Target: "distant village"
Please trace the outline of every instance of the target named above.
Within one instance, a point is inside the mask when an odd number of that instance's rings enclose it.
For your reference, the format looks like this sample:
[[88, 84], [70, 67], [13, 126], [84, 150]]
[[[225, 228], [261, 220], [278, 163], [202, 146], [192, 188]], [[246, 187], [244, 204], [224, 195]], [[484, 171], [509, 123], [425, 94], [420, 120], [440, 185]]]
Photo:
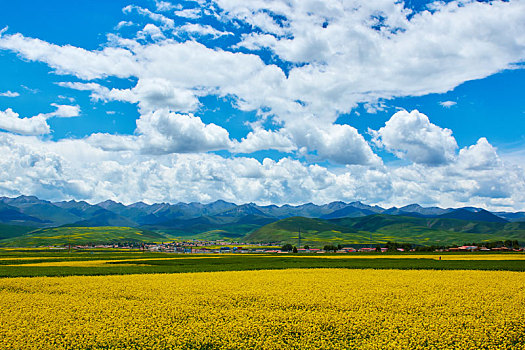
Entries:
[[[160, 243], [147, 243], [109, 244], [75, 245], [70, 247], [78, 250], [89, 249], [138, 249], [142, 251], [187, 254], [210, 254], [233, 253], [243, 254], [244, 253], [269, 253], [282, 254], [295, 253], [299, 254], [312, 253], [316, 254], [331, 253], [366, 253], [379, 252], [383, 253], [390, 252], [409, 252], [422, 251], [419, 249], [406, 247], [382, 247], [378, 246], [374, 247], [366, 246], [357, 247], [337, 246], [326, 246], [323, 248], [312, 248], [308, 246], [304, 246], [304, 248], [296, 248], [289, 244], [283, 246], [279, 249], [279, 243], [274, 242], [270, 243], [250, 244], [235, 242], [220, 241], [193, 241]], [[494, 247], [490, 247], [478, 245], [462, 245], [464, 246], [442, 248], [427, 250], [425, 251], [444, 252], [470, 252], [479, 251], [508, 252], [512, 251], [516, 252], [525, 251], [525, 247], [510, 247], [504, 246]]]

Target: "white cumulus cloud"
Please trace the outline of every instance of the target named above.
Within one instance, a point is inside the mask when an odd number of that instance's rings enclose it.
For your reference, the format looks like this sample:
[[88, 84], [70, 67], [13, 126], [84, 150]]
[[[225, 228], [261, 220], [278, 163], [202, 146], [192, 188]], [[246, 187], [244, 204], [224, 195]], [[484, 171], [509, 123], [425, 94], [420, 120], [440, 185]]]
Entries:
[[209, 25], [202, 25], [194, 23], [189, 23], [179, 27], [178, 30], [182, 32], [193, 33], [200, 35], [207, 35], [215, 37], [218, 37], [228, 35], [232, 35], [234, 34], [230, 32], [220, 31], [216, 29]]
[[330, 124], [324, 126], [304, 120], [289, 126], [290, 133], [292, 134], [292, 138], [298, 147], [315, 151], [320, 159], [327, 159], [336, 163], [345, 164], [375, 165], [379, 165], [381, 162], [380, 158], [374, 154], [369, 145], [361, 134], [354, 128], [348, 125]]
[[52, 102], [51, 106], [55, 107], [56, 111], [46, 114], [47, 117], [56, 117], [63, 118], [78, 117], [80, 114], [80, 107], [77, 105], [60, 105]]
[[[95, 203], [109, 198], [126, 203], [139, 201], [156, 202], [200, 201], [207, 202], [220, 198], [238, 203], [255, 202], [262, 204], [297, 204], [309, 202], [324, 203], [336, 200], [352, 201], [362, 200], [368, 203], [386, 206], [400, 206], [416, 202], [427, 205], [438, 205], [444, 207], [473, 205], [495, 210], [523, 210], [525, 201], [525, 173], [521, 167], [500, 163], [474, 168], [461, 165], [461, 160], [439, 167], [432, 167], [416, 164], [394, 168], [352, 165], [339, 169], [331, 169], [318, 165], [310, 165], [290, 158], [257, 160], [246, 157], [223, 157], [208, 153], [160, 154], [155, 157], [128, 149], [103, 150], [93, 145], [89, 139], [76, 140], [44, 141], [36, 137], [0, 133], [0, 195], [34, 194], [46, 199], [55, 200], [79, 198]], [[486, 147], [485, 140], [477, 143]]]
[[167, 1], [163, 1], [155, 0], [156, 7], [157, 11], [169, 11], [177, 8], [177, 6]]
[[12, 109], [8, 108], [8, 109], [4, 111], [0, 111], [0, 129], [24, 135], [38, 135], [47, 134], [50, 132], [50, 128], [44, 116], [40, 115], [29, 118], [20, 118], [18, 113], [15, 113]]
[[476, 144], [464, 148], [459, 151], [459, 157], [458, 162], [461, 166], [471, 170], [481, 170], [494, 168], [501, 165], [501, 161], [495, 148], [490, 144], [486, 138], [483, 137], [478, 140]]
[[231, 146], [228, 131], [214, 124], [204, 124], [200, 118], [192, 115], [183, 115], [170, 112], [163, 110], [159, 110], [154, 112], [143, 115], [137, 122], [137, 132], [141, 134], [141, 138], [143, 145], [142, 152], [149, 153], [174, 153], [203, 152], [213, 150], [227, 149]]
[[90, 135], [86, 140], [91, 144], [108, 151], [135, 150], [143, 154], [158, 155], [176, 153], [194, 153], [230, 149], [232, 144], [227, 130], [212, 123], [208, 124], [203, 123], [201, 119], [191, 114], [185, 115], [174, 113], [167, 110], [158, 110], [141, 115], [137, 122], [136, 135], [115, 135], [98, 133]]
[[17, 92], [8, 91], [1, 93], [0, 92], [0, 97], [8, 97], [12, 98], [20, 96], [21, 95]]
[[133, 5], [129, 5], [123, 8], [123, 12], [128, 14], [134, 11], [143, 16], [145, 16], [153, 20], [162, 24], [164, 28], [165, 28], [169, 29], [174, 27], [174, 23], [173, 19], [167, 17], [161, 14], [153, 12], [148, 9], [139, 6]]
[[[95, 51], [69, 45], [58, 45], [18, 33], [7, 35], [7, 28], [0, 30], [0, 50], [10, 50], [26, 60], [46, 63], [54, 73], [64, 75], [60, 86], [89, 91], [94, 102], [120, 101], [136, 104], [140, 114], [134, 135], [96, 133], [82, 140], [43, 141], [36, 137], [9, 134], [41, 135], [50, 133], [46, 118], [79, 116], [81, 107], [54, 104], [56, 111], [24, 119], [10, 109], [0, 113], [0, 128], [11, 133], [1, 133], [0, 191], [12, 193], [28, 191], [47, 198], [80, 196], [92, 200], [116, 199], [126, 202], [139, 200], [160, 201], [206, 201], [220, 198], [242, 202], [273, 203], [362, 199], [367, 202], [389, 205], [419, 203], [446, 206], [485, 204], [490, 207], [523, 209], [525, 186], [524, 173], [519, 164], [510, 166], [499, 158], [496, 149], [483, 136], [473, 145], [459, 150], [452, 131], [434, 124], [423, 113], [399, 111], [381, 129], [371, 132], [374, 143], [413, 164], [391, 168], [385, 165], [354, 126], [335, 124], [339, 117], [361, 103], [369, 112], [384, 109], [384, 101], [396, 97], [448, 92], [464, 82], [485, 77], [514, 67], [525, 59], [525, 1], [462, 1], [434, 2], [431, 11], [412, 12], [397, 0], [341, 1], [266, 0], [241, 2], [232, 0], [219, 0], [191, 9], [156, 0], [156, 12], [130, 4], [123, 12], [140, 14], [145, 22], [136, 27], [137, 36], [130, 39], [109, 33], [107, 42]], [[235, 109], [255, 114], [254, 129], [238, 141], [230, 139], [228, 130], [218, 124], [208, 124], [196, 115], [207, 96], [229, 100]], [[289, 158], [258, 161], [248, 157], [221, 157], [207, 152], [221, 149], [244, 154], [270, 148], [289, 153]], [[223, 27], [193, 23], [196, 18], [211, 12]], [[218, 48], [209, 44], [210, 38], [227, 35], [231, 45]], [[326, 161], [345, 165], [331, 168], [308, 163]], [[115, 84], [113, 78], [129, 79], [128, 89]], [[272, 121], [279, 129], [263, 129], [264, 121]], [[177, 32], [187, 32], [192, 40], [180, 41]], [[234, 34], [252, 27], [251, 33], [229, 35], [228, 27]], [[442, 107], [452, 107], [455, 101], [441, 101]], [[132, 22], [123, 22], [116, 27], [126, 26]], [[272, 53], [261, 56], [260, 50]], [[304, 163], [291, 157], [306, 159]]]
[[116, 30], [119, 30], [123, 28], [133, 26], [134, 24], [133, 22], [129, 21], [120, 21], [115, 27]]
[[79, 116], [80, 112], [80, 106], [62, 105], [52, 103], [51, 105], [57, 109], [53, 112], [47, 113], [41, 113], [35, 116], [27, 118], [20, 118], [19, 114], [15, 112], [10, 108], [9, 108], [4, 111], [0, 111], [0, 129], [7, 131], [24, 135], [40, 135], [49, 134], [51, 131], [50, 127], [47, 122], [47, 119], [54, 117], [66, 118]]
[[132, 52], [123, 48], [107, 47], [100, 51], [91, 51], [69, 45], [61, 46], [48, 43], [39, 39], [27, 38], [20, 34], [0, 36], [0, 48], [15, 51], [28, 60], [44, 62], [56, 70], [57, 74], [68, 74], [77, 76], [78, 78], [90, 80], [110, 76], [115, 76], [121, 78], [126, 78], [137, 74], [139, 67], [133, 57]]
[[162, 40], [166, 38], [161, 29], [155, 25], [150, 23], [150, 24], [145, 25], [143, 29], [139, 32], [137, 33], [137, 37], [143, 39], [147, 38], [148, 37], [155, 41], [157, 41]]
[[297, 147], [291, 139], [290, 135], [286, 135], [285, 133], [277, 131], [269, 131], [259, 127], [248, 133], [248, 135], [239, 142], [236, 142], [233, 148], [233, 151], [239, 153], [250, 153], [261, 150], [266, 150], [271, 149], [286, 152], [296, 151]]
[[438, 103], [440, 104], [440, 105], [445, 108], [451, 108], [451, 107], [456, 105], [458, 103], [454, 101], [442, 101]]
[[376, 131], [370, 130], [373, 137], [373, 141], [379, 146], [383, 147], [400, 158], [409, 160], [413, 162], [433, 166], [446, 164], [454, 160], [457, 147], [456, 141], [452, 134], [451, 130], [443, 128], [431, 123], [427, 116], [416, 110], [409, 112], [403, 110], [396, 113], [385, 123], [385, 126]]
[[[315, 126], [314, 130], [326, 130], [332, 124], [336, 135], [344, 134], [353, 141], [352, 130], [334, 124], [340, 114], [348, 112], [359, 103], [380, 107], [380, 101], [399, 96], [415, 96], [448, 91], [468, 80], [479, 79], [511, 67], [525, 59], [525, 23], [521, 14], [525, 12], [523, 1], [463, 2], [434, 3], [432, 11], [412, 12], [395, 0], [374, 0], [348, 3], [332, 0], [322, 1], [282, 1], [278, 0], [245, 2], [217, 0], [215, 16], [225, 23], [240, 23], [257, 29], [239, 39], [237, 45], [220, 49], [209, 46], [197, 36], [190, 41], [178, 42], [169, 38], [168, 32], [184, 29], [202, 34], [220, 35], [221, 31], [208, 24], [183, 23], [178, 28], [170, 16], [199, 17], [204, 7], [159, 13], [134, 5], [127, 6], [123, 12], [136, 12], [153, 22], [147, 24], [141, 32], [155, 38], [153, 42], [122, 38], [113, 35], [105, 48], [97, 50], [87, 50], [69, 45], [61, 46], [17, 34], [0, 36], [0, 48], [13, 51], [26, 59], [45, 62], [59, 74], [70, 74], [87, 81], [70, 83], [76, 86], [92, 87], [92, 96], [104, 101], [115, 100], [137, 103], [142, 113], [168, 108], [179, 113], [195, 112], [202, 97], [211, 96], [227, 97], [233, 101], [235, 107], [244, 111], [257, 111], [259, 115], [271, 114], [286, 134], [294, 136], [308, 152], [346, 163], [355, 160], [360, 164], [364, 158], [357, 155], [336, 156], [322, 146], [330, 143], [319, 131], [316, 135], [296, 135], [297, 126], [306, 115]], [[136, 86], [128, 89], [119, 89], [108, 83], [88, 81], [110, 76], [136, 79]], [[270, 49], [279, 59], [292, 63], [288, 72], [261, 59], [258, 52], [260, 48]], [[420, 157], [422, 162], [442, 163], [445, 159], [426, 159], [430, 150]], [[167, 11], [170, 5], [157, 1], [158, 11]], [[252, 53], [237, 52], [235, 47], [243, 47], [256, 50]], [[436, 151], [447, 157], [449, 151]], [[279, 142], [274, 148], [283, 148]]]

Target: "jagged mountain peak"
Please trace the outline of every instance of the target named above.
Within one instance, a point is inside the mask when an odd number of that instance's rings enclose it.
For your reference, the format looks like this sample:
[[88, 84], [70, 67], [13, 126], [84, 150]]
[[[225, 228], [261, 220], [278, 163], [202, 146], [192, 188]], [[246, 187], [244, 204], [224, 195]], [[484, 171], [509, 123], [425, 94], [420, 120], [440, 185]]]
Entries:
[[406, 211], [410, 211], [422, 209], [423, 207], [421, 205], [417, 204], [411, 204], [404, 206], [398, 209], [400, 209]]
[[[202, 217], [221, 218], [228, 221], [248, 215], [267, 218], [280, 219], [291, 217], [300, 217], [329, 219], [342, 218], [354, 218], [377, 214], [397, 215], [429, 218], [448, 217], [469, 220], [497, 222], [522, 221], [525, 215], [508, 213], [498, 213], [494, 214], [483, 209], [470, 207], [451, 209], [444, 209], [436, 207], [424, 207], [416, 203], [410, 204], [399, 208], [394, 206], [386, 210], [376, 205], [371, 206], [359, 201], [355, 201], [348, 203], [337, 201], [321, 205], [310, 203], [295, 205], [284, 204], [279, 206], [274, 204], [261, 206], [251, 202], [238, 205], [221, 199], [205, 204], [197, 202], [186, 203], [180, 202], [175, 204], [161, 203], [148, 204], [141, 202], [125, 205], [110, 199], [93, 205], [83, 201], [72, 200], [53, 203], [48, 201], [43, 201], [35, 196], [20, 196], [15, 198], [0, 197], [0, 203], [13, 207], [1, 209], [5, 211], [4, 216], [14, 215], [18, 212], [17, 217], [20, 222], [31, 217], [44, 222], [49, 226], [73, 223], [84, 220], [88, 221], [96, 216], [96, 222], [101, 221], [99, 209], [103, 209], [114, 213], [138, 225], [154, 225], [160, 223], [194, 219]], [[108, 217], [112, 217], [108, 213], [104, 213]], [[119, 222], [127, 222], [123, 218]], [[27, 216], [20, 215], [21, 212]]]
[[14, 198], [6, 197], [1, 197], [2, 202], [6, 203], [7, 204], [35, 204], [46, 203], [50, 204], [51, 202], [39, 199], [39, 198], [35, 196], [31, 196], [21, 195], [19, 196]]
[[134, 208], [141, 209], [149, 208], [151, 206], [141, 201], [133, 203], [127, 206], [130, 208]]

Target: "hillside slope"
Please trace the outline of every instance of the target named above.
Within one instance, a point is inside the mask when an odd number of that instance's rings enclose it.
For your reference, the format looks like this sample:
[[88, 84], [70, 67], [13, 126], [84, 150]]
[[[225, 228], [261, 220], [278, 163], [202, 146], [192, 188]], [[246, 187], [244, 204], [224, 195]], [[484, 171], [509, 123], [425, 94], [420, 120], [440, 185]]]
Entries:
[[302, 242], [310, 244], [344, 240], [347, 241], [350, 239], [347, 234], [348, 229], [328, 220], [300, 217], [289, 217], [266, 225], [244, 237], [244, 241], [249, 242], [279, 242], [294, 243], [298, 242], [299, 236], [299, 230], [301, 233], [301, 238]]
[[299, 229], [301, 233], [301, 244], [383, 244], [389, 241], [408, 242], [423, 245], [437, 244], [441, 245], [464, 244], [470, 242], [493, 241], [510, 239], [514, 240], [525, 241], [525, 224], [517, 222], [512, 223], [502, 222], [479, 222], [451, 219], [425, 218], [394, 216], [380, 214], [356, 218], [346, 218], [325, 220], [296, 217], [280, 220], [263, 227], [246, 236], [244, 240], [248, 242], [277, 242], [297, 244]]
[[30, 247], [37, 246], [48, 246], [52, 245], [61, 246], [71, 243], [76, 245], [89, 244], [121, 243], [126, 242], [160, 242], [168, 239], [164, 236], [154, 232], [126, 227], [59, 227], [55, 228], [49, 228], [37, 230], [25, 235], [6, 239], [0, 240], [0, 246]]
[[30, 232], [35, 230], [35, 228], [26, 226], [10, 225], [0, 224], [0, 240], [23, 236], [24, 235], [28, 234]]

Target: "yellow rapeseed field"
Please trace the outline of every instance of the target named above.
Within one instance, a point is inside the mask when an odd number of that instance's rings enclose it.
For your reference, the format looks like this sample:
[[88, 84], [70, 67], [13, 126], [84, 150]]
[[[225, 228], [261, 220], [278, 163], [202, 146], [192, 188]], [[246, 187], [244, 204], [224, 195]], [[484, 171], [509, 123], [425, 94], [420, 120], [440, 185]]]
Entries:
[[525, 272], [485, 271], [355, 270], [339, 269], [303, 269], [299, 270], [224, 272], [154, 275], [49, 277], [0, 279], [0, 349], [525, 349]]
[[[260, 257], [265, 257], [271, 259], [280, 258], [312, 258], [345, 260], [358, 259], [421, 259], [444, 260], [479, 260], [492, 261], [525, 260], [525, 253], [505, 254], [444, 254], [440, 255], [432, 254], [375, 254], [371, 255], [356, 253], [334, 255], [318, 254], [289, 254], [269, 255], [257, 255]], [[26, 267], [101, 267], [108, 266], [108, 264], [118, 262], [120, 266], [132, 266], [137, 264], [141, 264], [142, 260], [151, 260], [151, 257], [143, 258], [134, 258], [103, 260], [95, 260], [84, 257], [75, 257], [62, 261], [63, 257], [58, 257], [0, 257], [0, 261], [5, 266], [19, 266], [20, 261], [37, 259], [38, 260], [47, 260], [43, 262], [27, 263], [22, 265]], [[229, 256], [238, 256], [238, 254], [222, 254], [218, 255], [205, 255], [166, 257], [167, 256], [155, 257], [155, 260], [163, 260], [214, 259], [218, 259]], [[121, 264], [125, 262], [129, 264]]]

